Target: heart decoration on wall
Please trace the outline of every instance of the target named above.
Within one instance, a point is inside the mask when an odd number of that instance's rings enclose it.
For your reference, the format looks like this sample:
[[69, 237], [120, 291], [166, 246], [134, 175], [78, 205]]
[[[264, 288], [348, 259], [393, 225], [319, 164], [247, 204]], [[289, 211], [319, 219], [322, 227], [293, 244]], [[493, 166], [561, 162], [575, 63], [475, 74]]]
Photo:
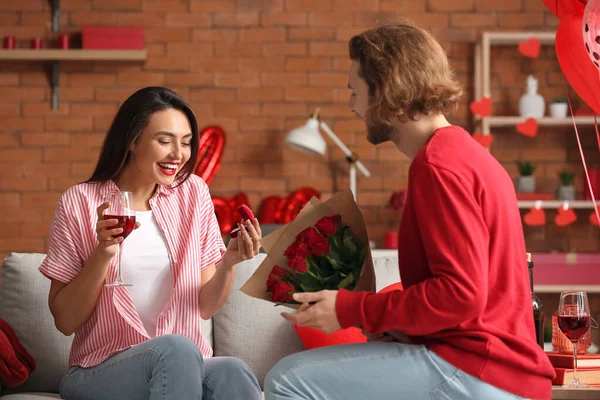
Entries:
[[475, 101], [471, 102], [470, 106], [470, 110], [471, 110], [473, 114], [481, 116], [486, 117], [491, 115], [491, 111], [492, 103], [490, 97], [483, 97], [479, 101]]
[[546, 224], [546, 215], [544, 209], [540, 208], [533, 207], [529, 212], [524, 215], [523, 219], [525, 223], [530, 226], [541, 226]]
[[592, 214], [591, 212], [589, 219], [592, 224], [598, 226], [600, 226], [600, 223], [598, 222], [598, 218], [595, 212], [593, 212]]
[[224, 130], [218, 126], [208, 126], [201, 131], [199, 137], [199, 142], [198, 161], [194, 170], [194, 174], [200, 176], [208, 185], [220, 168], [221, 161], [223, 154], [226, 141], [226, 136]]
[[517, 124], [516, 127], [517, 132], [525, 136], [530, 137], [535, 137], [537, 134], [538, 128], [538, 124], [536, 119], [532, 118], [529, 118], [525, 121]]
[[563, 206], [558, 209], [558, 214], [555, 218], [555, 224], [560, 227], [563, 227], [571, 224], [577, 221], [577, 217], [573, 209], [567, 206]]
[[539, 38], [531, 38], [527, 41], [518, 44], [518, 50], [523, 56], [531, 58], [538, 58], [540, 53], [541, 44]]
[[483, 135], [479, 132], [475, 132], [472, 136], [475, 140], [485, 148], [490, 148], [493, 142], [493, 137], [491, 134]]

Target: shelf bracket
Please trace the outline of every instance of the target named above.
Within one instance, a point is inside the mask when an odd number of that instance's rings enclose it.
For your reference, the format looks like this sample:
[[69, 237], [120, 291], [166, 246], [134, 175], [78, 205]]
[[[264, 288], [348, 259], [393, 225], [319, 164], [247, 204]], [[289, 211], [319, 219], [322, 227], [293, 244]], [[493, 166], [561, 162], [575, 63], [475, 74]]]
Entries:
[[60, 61], [52, 61], [51, 66], [51, 72], [50, 81], [51, 85], [52, 109], [57, 111], [59, 107], [60, 97], [60, 81], [59, 77], [60, 69]]
[[52, 28], [53, 32], [58, 32], [60, 29], [60, 0], [47, 0], [49, 1], [52, 12]]

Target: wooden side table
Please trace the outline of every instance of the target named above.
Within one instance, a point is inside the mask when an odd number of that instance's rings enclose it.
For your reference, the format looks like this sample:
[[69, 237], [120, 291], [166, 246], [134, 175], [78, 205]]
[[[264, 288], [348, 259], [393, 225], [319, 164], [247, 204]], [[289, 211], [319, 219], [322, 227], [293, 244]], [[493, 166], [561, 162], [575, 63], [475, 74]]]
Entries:
[[553, 386], [552, 395], [552, 400], [596, 400], [600, 399], [600, 388], [565, 388], [558, 386]]

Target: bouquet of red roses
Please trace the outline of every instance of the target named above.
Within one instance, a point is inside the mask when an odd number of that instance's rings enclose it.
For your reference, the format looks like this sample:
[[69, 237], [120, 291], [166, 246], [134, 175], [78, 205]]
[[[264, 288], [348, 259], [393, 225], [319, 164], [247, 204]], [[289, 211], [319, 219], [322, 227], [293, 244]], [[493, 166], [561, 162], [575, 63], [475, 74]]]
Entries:
[[371, 256], [366, 228], [362, 215], [350, 192], [344, 192], [324, 202], [314, 198], [308, 203], [293, 221], [267, 236], [263, 238], [263, 248], [267, 251], [267, 256], [257, 270], [241, 289], [245, 293], [258, 298], [295, 308], [299, 305], [291, 298], [294, 292], [316, 292], [322, 290], [337, 290], [342, 288], [350, 290], [367, 290], [374, 291], [375, 282]]

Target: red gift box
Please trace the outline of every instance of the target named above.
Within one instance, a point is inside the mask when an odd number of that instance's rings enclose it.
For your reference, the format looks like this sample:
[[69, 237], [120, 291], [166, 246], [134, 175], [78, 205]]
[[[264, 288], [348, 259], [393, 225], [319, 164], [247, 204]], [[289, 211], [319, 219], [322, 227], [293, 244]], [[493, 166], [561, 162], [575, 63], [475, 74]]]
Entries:
[[107, 49], [131, 50], [144, 49], [144, 38], [143, 27], [129, 26], [86, 26], [82, 28], [82, 48], [90, 50]]

